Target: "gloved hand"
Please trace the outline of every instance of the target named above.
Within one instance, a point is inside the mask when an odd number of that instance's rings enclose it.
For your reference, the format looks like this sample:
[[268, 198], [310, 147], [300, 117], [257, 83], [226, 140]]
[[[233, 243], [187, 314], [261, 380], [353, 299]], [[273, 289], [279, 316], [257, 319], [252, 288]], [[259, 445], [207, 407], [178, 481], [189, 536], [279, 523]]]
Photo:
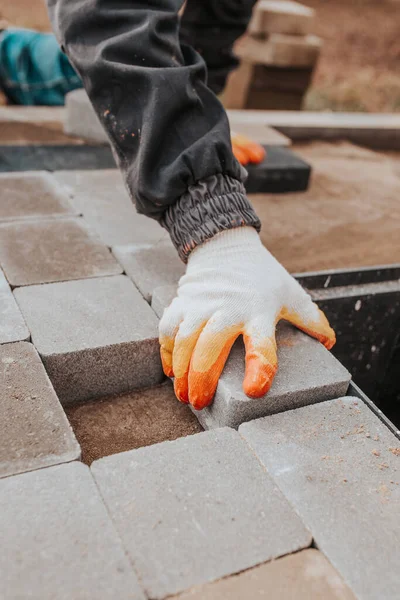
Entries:
[[245, 166], [249, 163], [257, 164], [263, 161], [266, 155], [265, 149], [259, 144], [242, 135], [237, 134], [232, 132], [231, 135], [232, 150], [235, 157], [239, 162], [241, 164]]
[[179, 400], [186, 403], [190, 402], [194, 408], [200, 410], [211, 403], [220, 376], [232, 346], [238, 336], [243, 335], [246, 352], [246, 366], [243, 387], [245, 393], [251, 397], [260, 397], [269, 390], [278, 367], [275, 334], [276, 323], [281, 319], [285, 319], [318, 340], [329, 349], [335, 344], [335, 335], [325, 316], [298, 283], [268, 251], [262, 244], [256, 230], [251, 227], [243, 227], [222, 232], [195, 249], [190, 254], [186, 273], [180, 280], [177, 297], [165, 311], [160, 323], [161, 356], [165, 375], [174, 378], [175, 392]]

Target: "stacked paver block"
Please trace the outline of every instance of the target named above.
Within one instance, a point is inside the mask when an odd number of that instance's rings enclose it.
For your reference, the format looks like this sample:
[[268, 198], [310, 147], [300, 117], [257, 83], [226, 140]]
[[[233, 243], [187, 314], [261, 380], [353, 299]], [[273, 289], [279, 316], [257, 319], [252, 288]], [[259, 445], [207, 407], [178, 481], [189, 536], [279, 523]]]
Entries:
[[237, 433], [227, 428], [214, 432], [207, 432], [102, 459], [92, 464], [92, 471], [106, 505], [147, 595], [152, 598], [158, 599], [242, 570], [271, 559], [310, 546], [311, 537], [294, 512]]
[[75, 135], [81, 138], [85, 138], [103, 144], [109, 143], [108, 138], [96, 114], [84, 89], [79, 89], [68, 93], [66, 96], [66, 111], [64, 125], [64, 132], [69, 135]]
[[42, 172], [28, 172], [13, 174], [0, 174], [0, 223], [22, 219], [50, 217], [55, 218], [76, 215], [77, 211], [71, 206], [67, 195], [49, 174]]
[[35, 284], [120, 274], [122, 270], [109, 251], [95, 236], [89, 234], [82, 218], [16, 222], [5, 224], [0, 224], [0, 261], [9, 282], [14, 287]]
[[176, 600], [237, 600], [265, 598], [284, 600], [355, 600], [355, 596], [345, 584], [340, 576], [321, 553], [313, 549], [309, 549], [262, 565], [233, 576], [191, 590], [176, 597]]
[[285, 34], [295, 36], [304, 36], [311, 33], [313, 24], [315, 11], [308, 7], [292, 0], [259, 0], [254, 8], [252, 20], [249, 25], [249, 33], [256, 36], [268, 35], [274, 33]]
[[[227, 426], [237, 428], [241, 423], [260, 417], [339, 397], [346, 393], [351, 378], [350, 374], [333, 355], [324, 348], [320, 343], [286, 323], [279, 323], [277, 333], [278, 357], [278, 371], [271, 388], [266, 395], [258, 399], [252, 399], [246, 396], [242, 388], [245, 371], [245, 354], [242, 340], [238, 340], [234, 345], [218, 384], [217, 390], [212, 405], [195, 413], [201, 424], [206, 429]], [[165, 307], [169, 305], [176, 293], [172, 285], [167, 288], [157, 288], [153, 295], [152, 307], [160, 318]]]
[[313, 534], [316, 544], [338, 570], [360, 600], [389, 600], [399, 596], [400, 574], [398, 567], [400, 560], [400, 450], [398, 440], [366, 405], [352, 397], [348, 397], [265, 418], [242, 425], [239, 430]]
[[3, 273], [0, 268], [0, 344], [25, 340], [29, 340], [30, 334], [25, 322], [19, 309], [9, 286]]
[[62, 465], [0, 480], [0, 534], [3, 550], [0, 554], [0, 597], [5, 600], [28, 598], [63, 600], [69, 599], [84, 600], [91, 598], [98, 600], [146, 600], [93, 481], [88, 468], [78, 463]]
[[110, 170], [58, 172], [54, 175], [56, 179], [64, 188], [65, 193], [69, 194], [71, 202], [77, 211], [82, 214], [85, 220], [107, 246], [123, 245], [134, 243], [153, 243], [169, 236], [166, 231], [155, 221], [143, 215], [138, 214], [134, 205], [124, 185], [119, 170], [115, 169]]
[[32, 344], [20, 342], [0, 346], [0, 367], [2, 374], [0, 378], [0, 477], [80, 459], [80, 449], [67, 419], [36, 351]]
[[171, 284], [177, 285], [180, 278], [185, 272], [185, 266], [179, 257], [175, 248], [168, 237], [153, 245], [149, 244], [138, 244], [127, 246], [118, 246], [113, 248], [113, 253], [124, 269], [126, 273], [132, 280], [138, 288], [146, 300], [150, 302], [155, 288]]
[[50, 378], [60, 399], [63, 404], [124, 392], [157, 384], [163, 377], [159, 354], [157, 318], [130, 280], [125, 275], [18, 288], [14, 293], [32, 335], [32, 339], [43, 361]]

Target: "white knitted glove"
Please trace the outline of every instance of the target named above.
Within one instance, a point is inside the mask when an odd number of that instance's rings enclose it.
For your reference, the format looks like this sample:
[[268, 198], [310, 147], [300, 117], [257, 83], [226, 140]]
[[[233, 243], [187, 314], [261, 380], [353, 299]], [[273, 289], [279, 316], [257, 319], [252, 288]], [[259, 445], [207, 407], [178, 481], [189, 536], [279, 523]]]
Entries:
[[199, 410], [211, 403], [220, 376], [232, 346], [238, 336], [243, 335], [246, 351], [246, 366], [243, 390], [249, 397], [260, 397], [269, 390], [277, 369], [275, 330], [278, 321], [283, 318], [320, 341], [329, 349], [335, 344], [335, 335], [326, 318], [299, 284], [267, 250], [262, 244], [256, 230], [251, 227], [243, 227], [222, 232], [192, 251], [189, 258], [186, 274], [180, 279], [177, 297], [165, 311], [160, 324], [161, 355], [165, 374], [174, 378], [175, 393], [180, 401], [190, 403]]

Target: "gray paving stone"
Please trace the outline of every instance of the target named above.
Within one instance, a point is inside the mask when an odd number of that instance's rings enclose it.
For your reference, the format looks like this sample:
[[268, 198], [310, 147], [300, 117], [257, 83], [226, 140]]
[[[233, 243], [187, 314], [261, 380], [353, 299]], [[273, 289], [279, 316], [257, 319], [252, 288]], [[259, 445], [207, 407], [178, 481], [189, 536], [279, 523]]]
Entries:
[[176, 295], [177, 291], [176, 285], [170, 285], [158, 287], [154, 289], [152, 297], [151, 306], [157, 316], [161, 319], [161, 318], [166, 307], [168, 307]]
[[83, 214], [85, 220], [107, 246], [122, 245], [136, 243], [147, 243], [156, 242], [163, 238], [168, 239], [168, 234], [156, 221], [138, 213], [125, 187], [119, 170], [115, 169], [108, 170], [84, 171], [62, 171], [54, 174], [55, 178], [63, 187], [65, 192], [70, 196], [70, 200], [77, 211]]
[[348, 397], [257, 420], [240, 426], [240, 431], [288, 499], [311, 530], [317, 545], [343, 577], [360, 600], [388, 600], [398, 597], [400, 585], [400, 450], [398, 440], [362, 401]]
[[159, 599], [197, 585], [246, 569], [259, 563], [310, 546], [311, 537], [294, 512], [237, 433], [229, 428], [216, 431], [201, 433], [172, 442], [167, 442], [101, 459], [93, 463], [92, 470], [101, 493], [147, 595], [152, 598]]
[[79, 218], [69, 219], [46, 220], [12, 223], [0, 225], [0, 261], [9, 282], [13, 287], [20, 286], [120, 274], [123, 270], [111, 254], [109, 250], [97, 237], [90, 234], [85, 227], [83, 219]]
[[30, 329], [33, 342], [42, 358], [50, 378], [60, 399], [63, 404], [124, 392], [157, 384], [163, 379], [159, 350], [157, 320], [153, 312], [130, 280], [125, 276], [107, 277], [19, 288], [14, 292], [18, 303]]
[[185, 264], [180, 260], [177, 251], [168, 237], [155, 244], [142, 244], [123, 246], [117, 246], [113, 248], [113, 253], [124, 269], [127, 274], [132, 280], [138, 288], [146, 300], [150, 302], [155, 288], [167, 285], [172, 285], [176, 288], [180, 278], [185, 272]]
[[64, 133], [75, 136], [104, 144], [109, 143], [108, 138], [96, 114], [84, 89], [80, 89], [67, 93], [65, 102], [66, 112], [64, 124]]
[[256, 599], [293, 600], [355, 600], [355, 597], [321, 552], [314, 549], [308, 549], [253, 568], [236, 575], [190, 590], [175, 598], [175, 600], [241, 600]]
[[50, 174], [43, 172], [27, 172], [23, 173], [8, 173], [0, 174], [0, 222], [42, 217], [61, 217], [74, 215], [78, 213], [71, 205], [66, 194]]
[[80, 448], [65, 414], [60, 404], [40, 359], [33, 345], [25, 342], [0, 345], [0, 365], [3, 375], [0, 379], [0, 478], [6, 476], [80, 459]]
[[4, 551], [0, 553], [0, 597], [4, 600], [18, 600], [28, 598], [47, 600], [145, 600], [139, 585], [87, 467], [79, 463], [71, 463], [0, 480], [0, 535]]
[[26, 340], [30, 338], [30, 333], [23, 318], [5, 277], [1, 269], [0, 270], [0, 344]]
[[[257, 418], [338, 397], [346, 394], [351, 376], [339, 361], [318, 342], [285, 322], [280, 322], [277, 329], [278, 359], [278, 371], [270, 390], [264, 397], [257, 399], [249, 399], [242, 390], [245, 366], [244, 357], [244, 346], [241, 339], [236, 342], [220, 379], [212, 405], [200, 411], [194, 411], [202, 426], [206, 429], [227, 426], [237, 428], [241, 423]], [[166, 288], [158, 288], [154, 294], [152, 306], [158, 316], [162, 315], [163, 307], [168, 306], [176, 294], [174, 288], [170, 286]]]

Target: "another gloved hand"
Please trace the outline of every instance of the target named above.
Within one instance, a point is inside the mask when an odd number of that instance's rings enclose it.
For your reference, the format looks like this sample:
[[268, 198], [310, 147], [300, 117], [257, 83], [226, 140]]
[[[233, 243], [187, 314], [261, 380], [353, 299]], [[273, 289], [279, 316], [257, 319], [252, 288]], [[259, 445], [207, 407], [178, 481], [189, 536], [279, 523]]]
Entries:
[[285, 319], [321, 342], [329, 349], [335, 344], [335, 335], [326, 318], [299, 284], [267, 250], [262, 244], [256, 230], [251, 227], [243, 227], [222, 232], [195, 249], [190, 253], [186, 274], [180, 279], [178, 295], [164, 313], [160, 325], [161, 356], [165, 375], [175, 378], [174, 385], [177, 398], [199, 410], [211, 403], [220, 376], [232, 346], [239, 335], [243, 334], [246, 352], [246, 366], [243, 390], [249, 397], [260, 397], [269, 390], [278, 367], [275, 334], [276, 323], [281, 319]]
[[264, 147], [257, 143], [242, 135], [231, 132], [232, 151], [236, 159], [244, 166], [250, 163], [255, 164], [259, 164], [264, 160], [266, 153]]

